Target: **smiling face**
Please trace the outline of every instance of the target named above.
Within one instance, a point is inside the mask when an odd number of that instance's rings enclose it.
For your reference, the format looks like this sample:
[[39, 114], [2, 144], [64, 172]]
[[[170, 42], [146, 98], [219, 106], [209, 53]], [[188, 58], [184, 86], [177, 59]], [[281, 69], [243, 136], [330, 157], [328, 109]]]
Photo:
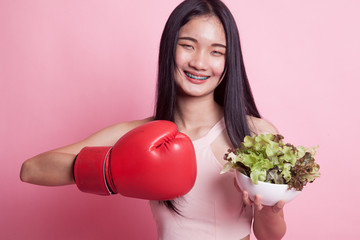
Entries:
[[180, 29], [176, 49], [176, 60], [177, 70], [175, 70], [175, 81], [181, 93], [191, 96], [203, 96], [212, 95], [216, 87], [220, 84], [225, 65], [226, 43], [225, 33], [222, 25], [218, 18], [214, 16], [200, 16], [192, 19]]

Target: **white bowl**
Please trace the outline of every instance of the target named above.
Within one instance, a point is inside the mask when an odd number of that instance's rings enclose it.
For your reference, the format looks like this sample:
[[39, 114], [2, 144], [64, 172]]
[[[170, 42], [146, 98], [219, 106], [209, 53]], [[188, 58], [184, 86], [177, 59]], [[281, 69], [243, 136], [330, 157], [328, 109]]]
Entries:
[[262, 199], [262, 205], [273, 206], [279, 201], [282, 200], [286, 203], [290, 202], [302, 192], [294, 189], [288, 190], [288, 184], [275, 184], [263, 182], [259, 181], [258, 184], [254, 184], [251, 179], [238, 171], [235, 171], [235, 176], [238, 184], [241, 190], [246, 190], [249, 194], [249, 198], [253, 201], [256, 194], [260, 195]]

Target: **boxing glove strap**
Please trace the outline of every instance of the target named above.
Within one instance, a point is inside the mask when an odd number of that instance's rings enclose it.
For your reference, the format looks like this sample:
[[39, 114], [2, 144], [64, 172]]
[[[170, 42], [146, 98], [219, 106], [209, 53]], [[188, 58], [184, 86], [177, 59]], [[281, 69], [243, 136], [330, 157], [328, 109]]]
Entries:
[[109, 189], [106, 178], [105, 173], [105, 165], [112, 147], [85, 147], [80, 151], [75, 160], [74, 165], [74, 178], [77, 186], [81, 191], [101, 195], [109, 195], [113, 193], [113, 191]]

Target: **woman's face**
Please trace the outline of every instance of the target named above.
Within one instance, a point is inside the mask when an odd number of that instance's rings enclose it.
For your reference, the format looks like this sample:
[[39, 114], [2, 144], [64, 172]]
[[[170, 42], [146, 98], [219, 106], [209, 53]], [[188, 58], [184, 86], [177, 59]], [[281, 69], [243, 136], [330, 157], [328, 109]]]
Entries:
[[222, 25], [218, 18], [214, 16], [200, 16], [192, 19], [180, 29], [176, 49], [176, 60], [177, 70], [175, 70], [175, 81], [181, 92], [182, 93], [191, 96], [201, 96], [212, 95], [216, 87], [220, 84], [221, 80], [220, 78], [224, 70], [225, 65], [226, 43], [225, 33]]

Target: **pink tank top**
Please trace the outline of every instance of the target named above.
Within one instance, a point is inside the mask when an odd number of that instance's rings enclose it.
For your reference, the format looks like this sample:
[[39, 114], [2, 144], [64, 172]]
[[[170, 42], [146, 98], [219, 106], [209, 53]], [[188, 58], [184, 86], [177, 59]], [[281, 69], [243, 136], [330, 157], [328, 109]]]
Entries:
[[195, 148], [197, 160], [197, 178], [194, 186], [190, 192], [182, 197], [175, 199], [175, 206], [181, 211], [181, 216], [169, 210], [162, 204], [157, 201], [150, 201], [152, 212], [157, 225], [158, 235], [158, 240], [213, 240], [238, 240], [249, 235], [251, 230], [252, 212], [251, 208], [242, 208], [242, 200], [241, 195], [234, 186], [233, 182], [234, 175], [229, 173], [220, 174], [222, 167], [218, 160], [215, 157], [211, 149], [211, 143], [224, 131], [225, 127], [224, 119], [222, 119], [203, 137], [192, 142]]

